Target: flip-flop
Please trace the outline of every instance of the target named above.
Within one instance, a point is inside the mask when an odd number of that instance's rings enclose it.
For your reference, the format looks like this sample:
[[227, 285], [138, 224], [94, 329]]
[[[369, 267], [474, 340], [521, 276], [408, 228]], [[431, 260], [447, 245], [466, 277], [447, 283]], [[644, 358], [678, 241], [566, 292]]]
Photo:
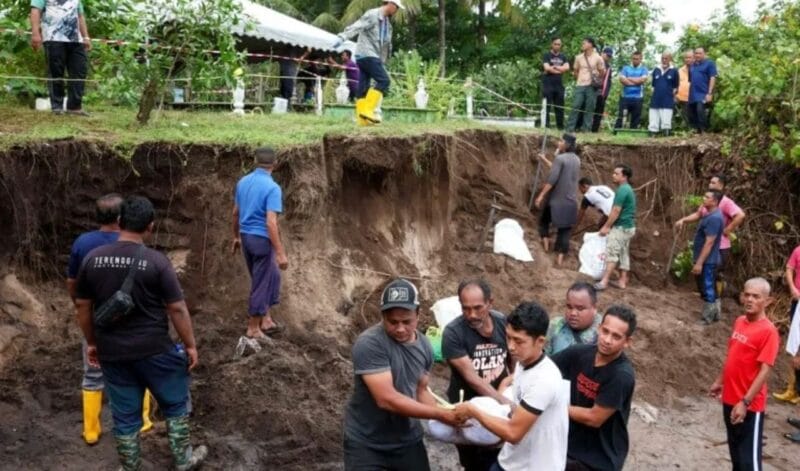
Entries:
[[605, 286], [598, 282], [599, 283], [595, 283], [594, 286], [593, 286], [596, 291], [602, 291], [608, 288]]
[[615, 288], [620, 289], [626, 289], [626, 287], [622, 287], [617, 281], [609, 281], [609, 285]]
[[275, 323], [275, 325], [274, 326], [269, 328], [270, 329], [263, 330], [264, 334], [269, 336], [283, 332], [285, 330], [285, 326], [281, 324]]
[[789, 417], [788, 419], [787, 417], [787, 422], [791, 425], [797, 428], [800, 428], [800, 419], [791, 417]]
[[800, 432], [795, 432], [793, 433], [786, 433], [785, 432], [784, 437], [791, 441], [795, 443], [800, 443]]

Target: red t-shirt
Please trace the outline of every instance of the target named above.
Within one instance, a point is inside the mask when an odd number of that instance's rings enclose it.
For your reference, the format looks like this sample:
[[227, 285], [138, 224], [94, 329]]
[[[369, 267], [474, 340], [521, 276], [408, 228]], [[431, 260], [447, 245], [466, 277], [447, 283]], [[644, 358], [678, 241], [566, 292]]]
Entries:
[[786, 267], [794, 270], [794, 284], [796, 288], [800, 289], [800, 245], [793, 250], [787, 263]]
[[[723, 371], [722, 403], [733, 406], [743, 399], [758, 374], [762, 363], [773, 366], [778, 352], [779, 344], [779, 335], [777, 330], [769, 319], [763, 318], [752, 323], [747, 320], [746, 316], [742, 315], [737, 318], [734, 324], [733, 331], [728, 343], [728, 352]], [[764, 412], [766, 404], [767, 387], [765, 383], [757, 394], [752, 400], [748, 410], [755, 412]]]

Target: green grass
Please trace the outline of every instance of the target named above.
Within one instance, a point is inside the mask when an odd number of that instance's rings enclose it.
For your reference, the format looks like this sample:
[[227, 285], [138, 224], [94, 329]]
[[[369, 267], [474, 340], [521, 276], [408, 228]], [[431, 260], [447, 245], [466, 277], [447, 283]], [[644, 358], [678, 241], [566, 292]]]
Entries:
[[[490, 129], [501, 130], [510, 134], [538, 134], [542, 131], [520, 128], [494, 127], [468, 120], [446, 120], [436, 123], [388, 123], [366, 128], [357, 126], [348, 119], [321, 117], [311, 114], [290, 113], [285, 115], [249, 114], [243, 117], [235, 116], [228, 112], [188, 111], [164, 111], [154, 114], [149, 125], [141, 126], [135, 122], [135, 109], [111, 107], [93, 109], [91, 117], [55, 116], [46, 112], [37, 112], [23, 107], [0, 104], [0, 150], [13, 145], [68, 138], [102, 141], [113, 147], [127, 148], [146, 142], [160, 141], [181, 144], [204, 144], [257, 146], [264, 145], [282, 148], [319, 142], [325, 135], [360, 136], [410, 136], [428, 133], [449, 134], [466, 129]], [[652, 142], [647, 137], [629, 136], [613, 136], [609, 134], [579, 135], [579, 142], [628, 145]], [[562, 134], [554, 130], [548, 130], [549, 139], [554, 140]]]

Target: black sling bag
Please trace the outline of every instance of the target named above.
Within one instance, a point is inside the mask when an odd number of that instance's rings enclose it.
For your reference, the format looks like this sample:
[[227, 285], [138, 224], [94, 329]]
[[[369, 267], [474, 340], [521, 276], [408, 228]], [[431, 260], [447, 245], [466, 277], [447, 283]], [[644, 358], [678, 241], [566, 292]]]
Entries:
[[121, 288], [94, 311], [94, 324], [99, 327], [108, 327], [118, 322], [123, 318], [129, 315], [136, 305], [131, 295], [135, 274], [145, 248], [143, 243], [138, 249], [129, 269]]

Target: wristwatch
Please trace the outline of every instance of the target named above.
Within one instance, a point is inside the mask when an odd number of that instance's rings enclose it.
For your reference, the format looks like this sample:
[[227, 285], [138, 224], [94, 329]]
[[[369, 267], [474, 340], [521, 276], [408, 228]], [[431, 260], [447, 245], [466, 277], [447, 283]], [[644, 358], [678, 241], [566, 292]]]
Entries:
[[747, 407], [749, 407], [751, 403], [751, 400], [747, 400], [746, 398], [742, 398], [741, 402]]

